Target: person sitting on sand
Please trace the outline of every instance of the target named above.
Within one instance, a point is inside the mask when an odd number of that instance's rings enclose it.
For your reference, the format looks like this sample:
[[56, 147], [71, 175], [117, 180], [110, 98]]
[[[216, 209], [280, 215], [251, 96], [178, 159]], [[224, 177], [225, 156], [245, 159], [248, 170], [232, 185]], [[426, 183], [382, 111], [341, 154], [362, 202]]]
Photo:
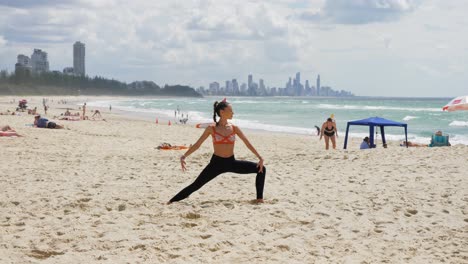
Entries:
[[28, 109], [28, 114], [32, 115], [36, 115], [37, 111], [37, 107], [33, 108], [35, 109]]
[[71, 116], [71, 113], [67, 107], [66, 113], [65, 111], [64, 116]]
[[6, 125], [1, 127], [0, 126], [0, 131], [5, 132], [9, 131], [13, 131], [15, 130], [8, 125]]
[[[259, 203], [263, 203], [263, 192], [265, 179], [266, 169], [263, 165], [264, 160], [243, 133], [239, 127], [229, 123], [228, 120], [233, 118], [233, 114], [232, 105], [225, 100], [214, 103], [214, 113], [213, 117], [215, 124], [208, 126], [196, 143], [189, 148], [185, 154], [180, 157], [181, 166], [183, 171], [187, 169], [185, 159], [199, 148], [206, 139], [211, 136], [213, 140], [213, 146], [214, 152], [209, 163], [195, 180], [194, 182], [182, 190], [171, 199], [167, 204], [183, 200], [222, 173], [230, 172], [243, 174], [256, 173], [256, 198], [255, 202]], [[234, 154], [234, 147], [236, 135], [241, 139], [252, 153], [259, 158], [259, 163], [249, 162], [251, 161], [236, 160]], [[219, 121], [216, 120], [216, 116], [220, 117]]]
[[1, 127], [0, 128], [0, 136], [14, 136], [21, 137], [13, 128], [8, 125], [6, 125]]
[[436, 131], [434, 135], [431, 137], [431, 141], [429, 145], [431, 147], [451, 146], [451, 144], [449, 141], [449, 136], [447, 135], [444, 136], [442, 132], [442, 131], [438, 130], [440, 131]]
[[366, 136], [363, 140], [363, 141], [360, 146], [360, 149], [370, 149], [370, 146], [369, 137]]
[[35, 116], [34, 126], [38, 127], [39, 128], [59, 129], [63, 129], [64, 127], [64, 126], [56, 124], [55, 122], [49, 121], [49, 120], [45, 118], [41, 118], [40, 114]]

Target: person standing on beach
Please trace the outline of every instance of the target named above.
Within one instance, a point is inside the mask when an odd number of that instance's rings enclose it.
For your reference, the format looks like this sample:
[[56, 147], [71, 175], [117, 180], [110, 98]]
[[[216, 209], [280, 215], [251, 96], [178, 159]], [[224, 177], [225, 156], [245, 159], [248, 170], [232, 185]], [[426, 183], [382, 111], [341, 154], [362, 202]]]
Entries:
[[86, 118], [86, 114], [85, 116], [86, 110], [86, 102], [85, 102], [82, 108], [82, 120], [85, 120]]
[[332, 119], [333, 118], [328, 118], [327, 121], [322, 124], [322, 126], [320, 136], [320, 141], [324, 136], [325, 144], [325, 149], [328, 150], [329, 148], [329, 142], [331, 139], [332, 143], [333, 149], [336, 149], [336, 137], [338, 137], [337, 129], [336, 124]]
[[[182, 171], [186, 171], [186, 164], [185, 159], [199, 148], [206, 139], [211, 135], [213, 142], [213, 146], [214, 152], [209, 163], [195, 180], [194, 182], [182, 190], [171, 199], [167, 204], [183, 200], [222, 173], [230, 172], [242, 174], [256, 173], [256, 198], [255, 202], [259, 203], [263, 203], [263, 193], [266, 171], [263, 159], [240, 129], [239, 127], [229, 123], [228, 120], [232, 119], [233, 115], [232, 105], [225, 100], [214, 103], [214, 113], [213, 117], [215, 124], [208, 126], [196, 143], [189, 148], [185, 154], [180, 157]], [[260, 159], [258, 163], [248, 161], [236, 160], [234, 154], [234, 145], [236, 138], [236, 134], [242, 140], [250, 151]], [[219, 121], [215, 120], [217, 116], [220, 117]]]

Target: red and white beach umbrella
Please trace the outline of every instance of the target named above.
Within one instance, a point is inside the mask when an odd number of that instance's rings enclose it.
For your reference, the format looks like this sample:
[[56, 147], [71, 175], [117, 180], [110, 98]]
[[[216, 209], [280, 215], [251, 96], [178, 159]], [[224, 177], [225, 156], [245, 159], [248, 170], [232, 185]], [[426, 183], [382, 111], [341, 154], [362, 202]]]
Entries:
[[445, 106], [443, 108], [444, 111], [449, 111], [449, 112], [453, 111], [464, 110], [468, 110], [468, 96], [459, 96], [452, 100]]

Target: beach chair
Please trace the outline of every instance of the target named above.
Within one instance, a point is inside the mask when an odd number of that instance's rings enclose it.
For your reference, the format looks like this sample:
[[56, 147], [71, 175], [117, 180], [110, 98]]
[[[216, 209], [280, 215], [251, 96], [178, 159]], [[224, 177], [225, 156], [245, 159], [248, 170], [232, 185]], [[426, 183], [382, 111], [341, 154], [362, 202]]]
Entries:
[[432, 135], [431, 142], [429, 145], [429, 147], [435, 147], [450, 146], [449, 140], [449, 136], [447, 135]]

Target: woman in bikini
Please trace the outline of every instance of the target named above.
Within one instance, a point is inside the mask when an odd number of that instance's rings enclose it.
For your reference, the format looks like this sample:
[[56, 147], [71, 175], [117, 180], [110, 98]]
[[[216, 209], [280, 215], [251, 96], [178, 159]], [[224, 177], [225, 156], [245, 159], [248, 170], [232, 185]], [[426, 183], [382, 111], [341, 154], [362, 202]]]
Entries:
[[[256, 173], [256, 203], [263, 203], [263, 192], [265, 179], [266, 169], [263, 165], [264, 161], [263, 159], [245, 136], [238, 126], [237, 127], [227, 121], [233, 117], [232, 106], [224, 99], [223, 101], [214, 103], [214, 113], [213, 117], [215, 124], [206, 128], [202, 135], [195, 144], [190, 147], [185, 154], [180, 157], [181, 166], [183, 171], [187, 170], [185, 159], [199, 148], [204, 141], [210, 136], [212, 136], [214, 152], [209, 163], [195, 180], [194, 182], [182, 190], [169, 201], [168, 204], [182, 200], [188, 197], [189, 195], [198, 190], [204, 185], [222, 173], [230, 172], [244, 174]], [[248, 161], [236, 160], [234, 156], [234, 144], [237, 136], [240, 138], [251, 152], [260, 159], [258, 163]], [[219, 121], [216, 120], [218, 115], [220, 117]]]
[[329, 140], [331, 140], [332, 141], [333, 149], [336, 149], [336, 137], [338, 137], [337, 129], [336, 127], [336, 123], [330, 118], [328, 118], [326, 122], [323, 123], [321, 130], [320, 137], [319, 141], [320, 140], [321, 140], [323, 136], [325, 139], [325, 149], [328, 150], [329, 148]]

